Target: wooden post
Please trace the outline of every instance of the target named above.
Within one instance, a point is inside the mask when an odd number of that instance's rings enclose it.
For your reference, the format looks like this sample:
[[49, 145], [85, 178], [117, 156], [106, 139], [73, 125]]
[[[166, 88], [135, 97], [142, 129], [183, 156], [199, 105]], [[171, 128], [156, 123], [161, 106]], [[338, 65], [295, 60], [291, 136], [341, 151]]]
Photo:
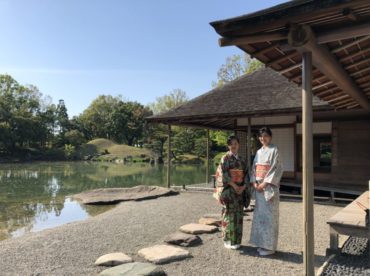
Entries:
[[206, 183], [208, 186], [209, 182], [209, 178], [210, 174], [209, 169], [210, 166], [209, 161], [210, 157], [209, 155], [210, 151], [209, 146], [210, 148], [210, 140], [209, 129], [207, 129], [206, 134], [207, 135], [206, 140]]
[[313, 201], [313, 126], [312, 119], [313, 121], [312, 100], [312, 56], [311, 52], [304, 52], [302, 55], [302, 81], [302, 137], [303, 147], [302, 145], [303, 153], [302, 152], [303, 160], [303, 176], [302, 178], [303, 194], [304, 240], [304, 261], [305, 275], [310, 276], [314, 276], [314, 234]]
[[167, 187], [170, 188], [171, 186], [171, 125], [168, 125], [168, 143], [167, 160]]
[[247, 163], [249, 175], [251, 175], [251, 119], [252, 118], [248, 117], [248, 122], [247, 139]]

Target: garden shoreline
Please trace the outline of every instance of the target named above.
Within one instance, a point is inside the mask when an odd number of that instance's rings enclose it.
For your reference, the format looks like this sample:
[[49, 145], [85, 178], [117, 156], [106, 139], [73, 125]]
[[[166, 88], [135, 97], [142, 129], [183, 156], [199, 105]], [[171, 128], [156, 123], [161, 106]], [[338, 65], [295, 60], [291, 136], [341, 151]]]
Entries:
[[[201, 193], [183, 192], [176, 196], [163, 197], [145, 201], [133, 201], [119, 203], [117, 207], [102, 214], [80, 221], [6, 240], [0, 242], [0, 260], [1, 274], [5, 276], [10, 275], [96, 275], [105, 268], [94, 266], [95, 259], [104, 254], [120, 251], [129, 255], [136, 261], [145, 261], [136, 254], [142, 248], [162, 243], [166, 235], [176, 232], [181, 225], [196, 221], [206, 214], [220, 214], [220, 208], [212, 197], [210, 193]], [[241, 251], [229, 251], [222, 247], [221, 233], [200, 235], [203, 240], [202, 245], [188, 249], [193, 257], [182, 261], [161, 265], [165, 272], [169, 275], [237, 275], [253, 274], [258, 275], [272, 274], [283, 275], [297, 275], [302, 273], [302, 203], [283, 201], [280, 206], [280, 236], [278, 252], [274, 257], [260, 258], [253, 247], [247, 245], [251, 226], [251, 212], [244, 220], [244, 227], [243, 246]], [[341, 208], [325, 205], [315, 205], [315, 220], [316, 268], [320, 267], [325, 261], [325, 250], [329, 243], [329, 232], [326, 221]]]

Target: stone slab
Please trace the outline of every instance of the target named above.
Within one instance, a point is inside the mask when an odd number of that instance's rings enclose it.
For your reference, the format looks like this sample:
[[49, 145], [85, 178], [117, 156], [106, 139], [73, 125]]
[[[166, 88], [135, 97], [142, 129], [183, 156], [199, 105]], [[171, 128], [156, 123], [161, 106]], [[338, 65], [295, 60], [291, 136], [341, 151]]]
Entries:
[[157, 245], [150, 247], [139, 250], [138, 255], [146, 259], [146, 260], [156, 264], [168, 263], [169, 262], [181, 260], [187, 258], [191, 256], [189, 252], [188, 251], [181, 248], [169, 245]]
[[132, 262], [132, 258], [125, 254], [121, 252], [115, 252], [113, 253], [106, 254], [102, 256], [101, 256], [96, 260], [95, 265], [108, 266], [115, 266], [127, 263]]
[[188, 234], [180, 232], [176, 232], [166, 237], [164, 241], [167, 243], [186, 247], [198, 245], [202, 243], [202, 241], [200, 237], [196, 235]]
[[134, 263], [130, 263], [124, 264], [107, 269], [101, 272], [99, 275], [104, 276], [139, 276], [137, 275], [144, 276], [163, 276], [167, 274], [160, 268], [153, 264], [149, 263], [133, 262]]
[[220, 226], [221, 224], [221, 220], [213, 218], [206, 218], [204, 217], [199, 219], [199, 224], [210, 225], [216, 226]]
[[180, 231], [185, 233], [192, 234], [196, 234], [211, 233], [215, 232], [219, 229], [217, 228], [219, 227], [208, 225], [193, 223], [189, 223], [191, 224], [187, 224], [180, 227]]
[[156, 198], [162, 196], [174, 195], [178, 193], [170, 189], [162, 187], [154, 186], [150, 186], [141, 185], [130, 188], [104, 188], [86, 191], [73, 196], [74, 199], [81, 200], [85, 204], [111, 204], [123, 201], [140, 200]]

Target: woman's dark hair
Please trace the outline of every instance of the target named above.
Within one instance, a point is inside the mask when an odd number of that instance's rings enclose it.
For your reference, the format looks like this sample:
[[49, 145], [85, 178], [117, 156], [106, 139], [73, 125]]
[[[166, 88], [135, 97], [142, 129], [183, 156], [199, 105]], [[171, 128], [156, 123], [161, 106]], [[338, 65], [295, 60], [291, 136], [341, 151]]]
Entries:
[[272, 136], [272, 132], [270, 128], [266, 127], [261, 127], [263, 128], [260, 128], [258, 132], [258, 136], [260, 137], [264, 134], [266, 134], [270, 136], [271, 138]]
[[231, 145], [233, 140], [235, 140], [239, 143], [237, 144], [240, 144], [239, 139], [237, 136], [233, 135], [232, 135], [228, 137], [227, 141], [227, 145], [230, 146]]

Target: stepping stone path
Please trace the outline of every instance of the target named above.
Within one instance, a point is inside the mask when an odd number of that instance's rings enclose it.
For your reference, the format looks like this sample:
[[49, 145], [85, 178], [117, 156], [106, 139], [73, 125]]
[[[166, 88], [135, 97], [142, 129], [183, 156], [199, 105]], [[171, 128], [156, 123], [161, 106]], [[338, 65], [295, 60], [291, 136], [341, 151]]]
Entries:
[[166, 237], [164, 241], [167, 243], [177, 245], [186, 247], [193, 246], [203, 243], [200, 237], [195, 235], [188, 234], [180, 232], [176, 232], [176, 233], [170, 235]]
[[221, 220], [213, 218], [200, 218], [199, 220], [199, 224], [209, 225], [220, 226], [221, 224]]
[[138, 253], [139, 255], [147, 260], [156, 264], [168, 263], [168, 262], [180, 260], [187, 258], [191, 256], [189, 252], [188, 251], [178, 247], [167, 245], [157, 245], [150, 247], [141, 249]]
[[112, 253], [104, 255], [100, 257], [96, 260], [95, 265], [108, 266], [114, 266], [132, 262], [132, 258], [123, 253], [119, 252], [114, 252], [116, 253]]
[[217, 228], [219, 227], [208, 225], [193, 223], [189, 223], [191, 224], [187, 224], [180, 227], [180, 231], [185, 233], [192, 234], [196, 234], [211, 233], [215, 232], [219, 229]]
[[166, 273], [160, 268], [151, 263], [147, 263], [133, 262], [134, 263], [130, 263], [124, 264], [107, 269], [101, 272], [99, 275], [106, 276], [136, 276], [140, 275], [147, 276], [159, 276], [166, 275]]

